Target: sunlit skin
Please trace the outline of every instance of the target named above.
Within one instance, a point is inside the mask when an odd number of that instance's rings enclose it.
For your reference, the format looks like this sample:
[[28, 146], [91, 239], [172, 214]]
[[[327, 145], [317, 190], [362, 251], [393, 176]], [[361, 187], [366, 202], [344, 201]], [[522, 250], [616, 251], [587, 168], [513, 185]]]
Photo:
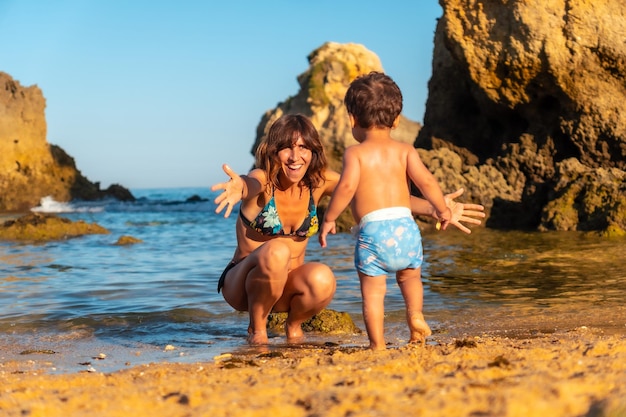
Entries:
[[[434, 177], [422, 163], [416, 150], [410, 145], [391, 140], [390, 128], [360, 128], [352, 116], [353, 136], [360, 143], [345, 150], [344, 163], [340, 181], [330, 202], [320, 234], [320, 243], [324, 245], [327, 234], [335, 228], [334, 221], [350, 203], [357, 225], [365, 214], [386, 207], [410, 207], [410, 193], [406, 179], [408, 175], [433, 205], [437, 219], [441, 224], [441, 230], [445, 230], [452, 219], [452, 211], [447, 205], [443, 194]], [[384, 335], [384, 303], [387, 275], [370, 276], [358, 271], [363, 299], [363, 314], [371, 350], [386, 350]], [[423, 342], [432, 333], [423, 316], [423, 288], [421, 278], [421, 268], [407, 268], [395, 272], [396, 278], [406, 305], [406, 314], [410, 335], [409, 343]], [[381, 181], [380, 172], [385, 172], [385, 181]]]
[[[305, 252], [308, 238], [292, 236], [264, 236], [250, 229], [238, 217], [236, 225], [238, 245], [233, 258], [237, 260], [245, 258], [228, 273], [222, 292], [226, 301], [235, 309], [249, 312], [248, 341], [252, 344], [263, 344], [268, 342], [266, 325], [268, 316], [271, 312], [289, 312], [285, 327], [285, 333], [289, 342], [301, 341], [303, 335], [301, 324], [328, 305], [334, 295], [336, 287], [334, 275], [327, 265], [316, 262], [305, 263]], [[274, 196], [278, 213], [286, 233], [290, 233], [302, 224], [309, 204], [309, 189], [299, 184], [309, 167], [311, 152], [299, 138], [292, 147], [280, 150], [278, 156], [281, 166], [279, 177], [280, 187], [275, 189]], [[255, 218], [271, 197], [271, 193], [265, 192], [266, 176], [264, 171], [255, 169], [245, 176], [238, 176], [226, 164], [223, 169], [230, 178], [229, 182], [213, 185], [212, 190], [224, 189], [223, 193], [215, 200], [218, 205], [217, 213], [226, 208], [225, 217], [229, 216], [233, 206], [243, 196], [241, 210], [246, 218]], [[322, 187], [312, 190], [316, 205], [324, 195], [331, 195], [339, 176], [335, 171], [326, 171], [326, 180]]]
[[[254, 345], [268, 344], [267, 319], [271, 312], [288, 312], [284, 334], [289, 342], [300, 342], [303, 338], [302, 323], [317, 314], [329, 304], [335, 294], [336, 286], [334, 274], [328, 266], [320, 262], [305, 262], [305, 252], [309, 238], [284, 235], [265, 236], [246, 226], [238, 215], [236, 225], [237, 247], [233, 256], [233, 261], [240, 261], [227, 273], [222, 292], [224, 299], [236, 310], [249, 313], [248, 342]], [[311, 152], [300, 138], [296, 138], [291, 147], [280, 149], [276, 155], [279, 165], [278, 183], [274, 193], [276, 206], [284, 231], [288, 234], [300, 227], [308, 210], [310, 190], [300, 182], [310, 168]], [[235, 205], [241, 201], [240, 212], [248, 219], [254, 219], [270, 199], [272, 194], [266, 171], [256, 168], [244, 176], [236, 173], [225, 163], [223, 169], [229, 180], [211, 186], [212, 191], [223, 190], [215, 199], [217, 213], [224, 212], [224, 217], [229, 217]], [[332, 195], [339, 180], [339, 173], [324, 168], [324, 181], [311, 191], [316, 206], [322, 197]], [[467, 206], [452, 200], [463, 192], [459, 190], [450, 197], [449, 204], [455, 207], [457, 227], [466, 228], [458, 222], [463, 221], [476, 224], [481, 222], [473, 218], [480, 210], [479, 206]], [[433, 207], [426, 201], [413, 197], [410, 204], [421, 215], [433, 215]]]
[[[344, 102], [347, 108], [353, 137], [359, 143], [344, 150], [343, 166], [339, 182], [330, 200], [320, 232], [319, 241], [322, 247], [327, 247], [326, 236], [336, 232], [336, 220], [349, 205], [359, 229], [359, 240], [355, 252], [355, 260], [363, 301], [363, 314], [371, 350], [386, 350], [384, 335], [384, 304], [387, 274], [394, 272], [406, 306], [406, 319], [410, 334], [409, 343], [423, 342], [432, 333], [423, 316], [423, 288], [421, 278], [421, 243], [418, 231], [408, 213], [410, 209], [415, 212], [410, 191], [410, 183], [414, 184], [430, 204], [433, 216], [437, 221], [436, 230], [446, 230], [449, 225], [458, 222], [452, 206], [446, 199], [435, 177], [422, 162], [418, 152], [412, 145], [394, 140], [390, 132], [398, 126], [402, 107], [402, 95], [396, 84], [383, 73], [371, 73], [353, 80], [347, 92]], [[365, 232], [367, 226], [359, 224], [364, 217], [374, 212], [384, 218], [377, 218], [376, 232]], [[410, 218], [408, 222], [402, 223], [397, 217]], [[402, 263], [395, 266], [393, 258]], [[368, 260], [364, 263], [362, 256]], [[383, 216], [399, 216], [391, 218]]]

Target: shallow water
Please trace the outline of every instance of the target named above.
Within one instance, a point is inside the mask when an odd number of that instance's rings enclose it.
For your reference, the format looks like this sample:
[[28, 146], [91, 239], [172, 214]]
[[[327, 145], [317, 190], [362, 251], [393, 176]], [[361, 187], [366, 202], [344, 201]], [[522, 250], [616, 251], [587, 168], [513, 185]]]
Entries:
[[[132, 204], [115, 202], [65, 205], [46, 200], [40, 210], [97, 223], [109, 229], [111, 234], [87, 236], [48, 244], [0, 243], [0, 360], [21, 359], [48, 360], [57, 372], [80, 370], [89, 365], [105, 371], [157, 360], [188, 361], [209, 360], [220, 353], [251, 349], [245, 344], [247, 315], [233, 311], [216, 292], [216, 281], [234, 251], [234, 215], [227, 219], [214, 213], [213, 194], [207, 189], [166, 189], [158, 190], [132, 190], [138, 201]], [[487, 332], [515, 335], [551, 332], [585, 326], [608, 332], [626, 333], [626, 310], [622, 301], [626, 286], [626, 239], [606, 239], [578, 233], [539, 233], [505, 232], [476, 228], [470, 236], [455, 230], [424, 233], [425, 262], [423, 268], [426, 319], [434, 330], [433, 340], [448, 337], [472, 336]], [[328, 263], [336, 274], [338, 290], [329, 308], [350, 313], [358, 327], [363, 328], [358, 278], [352, 264], [353, 241], [349, 233], [329, 236], [329, 248], [321, 249], [315, 237], [310, 241], [307, 258]], [[387, 340], [393, 345], [402, 344], [407, 335], [404, 323], [404, 304], [394, 279], [389, 280], [386, 301]], [[308, 335], [309, 344], [330, 342], [366, 347], [366, 335], [344, 336]], [[144, 243], [120, 247], [114, 244], [123, 234], [142, 239]], [[285, 340], [279, 335], [270, 342], [279, 349]], [[94, 362], [94, 357], [105, 350], [108, 359]], [[186, 202], [194, 194], [209, 201]]]

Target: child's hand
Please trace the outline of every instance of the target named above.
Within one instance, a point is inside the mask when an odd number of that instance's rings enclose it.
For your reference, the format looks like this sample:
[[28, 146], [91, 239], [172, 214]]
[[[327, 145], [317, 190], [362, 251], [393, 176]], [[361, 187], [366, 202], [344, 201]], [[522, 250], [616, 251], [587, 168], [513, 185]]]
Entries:
[[482, 223], [480, 219], [485, 217], [484, 208], [482, 205], [476, 204], [466, 204], [454, 201], [454, 199], [460, 196], [464, 191], [463, 187], [452, 193], [444, 196], [447, 206], [452, 210], [452, 218], [450, 223], [465, 233], [470, 234], [471, 230], [460, 222], [465, 222], [470, 224], [479, 225]]
[[447, 208], [442, 212], [437, 214], [438, 220], [436, 226], [437, 230], [446, 230], [446, 229], [451, 222], [453, 217], [451, 209], [449, 207], [445, 207]]
[[319, 237], [319, 242], [322, 248], [325, 248], [327, 245], [326, 241], [326, 237], [328, 233], [335, 234], [336, 232], [336, 224], [333, 220], [332, 222], [327, 221], [323, 221]]
[[214, 201], [218, 206], [215, 213], [220, 213], [226, 206], [225, 218], [229, 217], [230, 214], [236, 203], [242, 200], [245, 182], [241, 177], [231, 169], [228, 165], [224, 164], [223, 167], [224, 172], [231, 178], [227, 182], [219, 183], [212, 186], [210, 190], [215, 191], [220, 189], [224, 190]]

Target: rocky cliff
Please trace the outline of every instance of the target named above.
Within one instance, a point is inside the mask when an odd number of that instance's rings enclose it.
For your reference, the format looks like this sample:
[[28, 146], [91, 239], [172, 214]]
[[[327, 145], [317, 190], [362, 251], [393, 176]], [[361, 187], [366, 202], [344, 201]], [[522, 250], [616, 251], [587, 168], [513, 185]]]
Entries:
[[[547, 230], [596, 230], [611, 234], [624, 234], [626, 229], [626, 119], [621, 116], [626, 110], [626, 3], [612, 0], [557, 0], [535, 1], [439, 0], [444, 12], [436, 27], [433, 69], [423, 126], [416, 141], [416, 146], [438, 152], [445, 150], [441, 163], [455, 164], [452, 178], [442, 171], [441, 176], [449, 188], [461, 185], [468, 189], [467, 197], [481, 201], [491, 209], [487, 226]], [[489, 189], [474, 188], [491, 176]]]
[[58, 146], [48, 144], [46, 139], [45, 100], [41, 90], [37, 86], [23, 87], [8, 74], [0, 72], [0, 212], [13, 212], [26, 211], [38, 205], [42, 197], [51, 196], [58, 201], [69, 201], [73, 199], [91, 200], [110, 197], [126, 200], [135, 199], [128, 190], [118, 185], [113, 185], [106, 190], [100, 190], [98, 183], [92, 183], [77, 169], [73, 158]]

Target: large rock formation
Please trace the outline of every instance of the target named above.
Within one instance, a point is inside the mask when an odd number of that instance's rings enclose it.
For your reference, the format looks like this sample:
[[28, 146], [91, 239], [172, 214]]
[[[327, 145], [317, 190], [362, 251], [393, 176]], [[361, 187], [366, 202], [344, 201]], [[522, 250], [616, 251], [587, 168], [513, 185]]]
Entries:
[[[346, 147], [356, 143], [351, 133], [347, 112], [343, 103], [344, 96], [351, 81], [358, 76], [373, 71], [384, 71], [378, 56], [359, 44], [341, 44], [328, 42], [312, 52], [308, 57], [310, 67], [297, 77], [300, 88], [297, 94], [278, 104], [276, 108], [265, 112], [257, 128], [257, 136], [252, 149], [253, 154], [272, 123], [283, 114], [301, 113], [309, 117], [318, 130], [328, 156], [331, 168], [340, 171], [343, 153]], [[421, 126], [417, 123], [401, 116], [400, 124], [393, 134], [395, 139], [408, 143], [413, 143]]]
[[51, 196], [58, 201], [69, 201], [75, 199], [91, 200], [109, 197], [125, 200], [135, 199], [128, 190], [118, 185], [113, 185], [106, 190], [100, 190], [99, 184], [90, 182], [77, 170], [74, 160], [58, 146], [48, 144], [46, 140], [45, 100], [41, 90], [36, 86], [24, 87], [7, 74], [0, 71], [0, 212], [26, 211], [39, 204], [41, 197]]
[[[423, 127], [416, 141], [416, 146], [439, 152], [443, 149], [458, 155], [438, 159], [454, 164], [455, 176], [439, 175], [451, 189], [460, 185], [468, 189], [466, 197], [484, 202], [491, 210], [487, 226], [549, 230], [596, 230], [612, 234], [623, 234], [626, 230], [626, 121], [622, 116], [626, 108], [626, 2], [610, 0], [547, 0], [543, 2], [516, 0], [497, 2], [482, 0], [439, 0], [444, 12], [436, 28], [432, 76]], [[491, 177], [490, 190], [475, 189], [475, 184], [487, 184], [486, 177]]]

